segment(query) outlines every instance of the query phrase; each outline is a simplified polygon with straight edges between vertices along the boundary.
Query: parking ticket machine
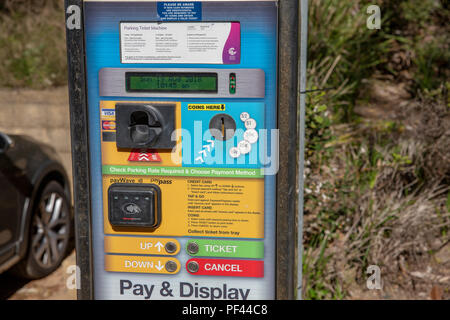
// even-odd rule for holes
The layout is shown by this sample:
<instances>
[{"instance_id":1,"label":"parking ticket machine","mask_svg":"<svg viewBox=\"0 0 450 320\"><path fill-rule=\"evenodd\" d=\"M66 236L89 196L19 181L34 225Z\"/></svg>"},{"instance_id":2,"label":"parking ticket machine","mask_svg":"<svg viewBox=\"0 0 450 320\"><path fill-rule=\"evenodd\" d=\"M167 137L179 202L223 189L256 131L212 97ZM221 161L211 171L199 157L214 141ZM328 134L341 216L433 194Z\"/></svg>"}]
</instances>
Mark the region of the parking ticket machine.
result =
<instances>
[{"instance_id":1,"label":"parking ticket machine","mask_svg":"<svg viewBox=\"0 0 450 320\"><path fill-rule=\"evenodd\" d=\"M278 1L115 1L83 0L82 5L82 26L84 39L86 122L89 171L90 250L92 270L93 296L97 299L240 299L274 299L276 280L276 206L279 141L277 115Z\"/></svg>"}]
</instances>

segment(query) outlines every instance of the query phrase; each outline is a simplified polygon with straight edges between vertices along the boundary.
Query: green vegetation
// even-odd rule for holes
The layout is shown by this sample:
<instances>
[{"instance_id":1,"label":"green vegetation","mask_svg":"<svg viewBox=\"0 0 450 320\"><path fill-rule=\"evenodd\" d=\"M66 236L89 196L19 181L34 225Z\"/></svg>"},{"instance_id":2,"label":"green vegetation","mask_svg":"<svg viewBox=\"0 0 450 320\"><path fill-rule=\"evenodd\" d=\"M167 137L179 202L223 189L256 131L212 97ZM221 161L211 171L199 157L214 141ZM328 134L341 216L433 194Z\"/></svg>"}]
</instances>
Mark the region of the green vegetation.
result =
<instances>
[{"instance_id":1,"label":"green vegetation","mask_svg":"<svg viewBox=\"0 0 450 320\"><path fill-rule=\"evenodd\" d=\"M22 87L43 88L64 85L67 81L67 58L65 48L65 34L63 1L57 0L5 0L0 6L0 48L0 75L0 86L7 87Z\"/></svg>"},{"instance_id":2,"label":"green vegetation","mask_svg":"<svg viewBox=\"0 0 450 320\"><path fill-rule=\"evenodd\" d=\"M306 163L303 272L304 299L332 299L373 297L416 298L419 291L428 295L431 284L423 280L411 281L410 272L428 267L436 250L449 241L450 212L449 207L450 158L448 81L450 54L448 2L431 0L379 1L382 14L381 30L366 29L366 8L374 1L352 1L310 0L308 88L336 88L334 90L308 94L307 100ZM382 269L384 285L383 292L370 296L365 286L367 265L377 264ZM435 267L445 274L449 270Z\"/></svg>"}]
</instances>

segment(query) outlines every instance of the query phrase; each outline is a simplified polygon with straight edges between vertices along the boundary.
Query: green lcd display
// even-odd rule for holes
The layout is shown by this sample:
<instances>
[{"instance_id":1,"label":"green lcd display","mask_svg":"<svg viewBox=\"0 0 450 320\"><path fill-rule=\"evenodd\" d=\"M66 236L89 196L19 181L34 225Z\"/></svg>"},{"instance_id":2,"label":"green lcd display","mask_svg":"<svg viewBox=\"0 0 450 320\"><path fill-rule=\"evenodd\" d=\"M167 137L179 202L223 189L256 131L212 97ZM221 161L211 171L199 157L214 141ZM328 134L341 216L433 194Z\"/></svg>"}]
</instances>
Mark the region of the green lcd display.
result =
<instances>
[{"instance_id":1,"label":"green lcd display","mask_svg":"<svg viewBox=\"0 0 450 320\"><path fill-rule=\"evenodd\" d=\"M140 73L128 72L126 74L126 88L127 92L154 92L179 93L183 92L188 93L217 93L218 89L217 80L217 73L196 73L158 72L159 73L148 72Z\"/></svg>"}]
</instances>

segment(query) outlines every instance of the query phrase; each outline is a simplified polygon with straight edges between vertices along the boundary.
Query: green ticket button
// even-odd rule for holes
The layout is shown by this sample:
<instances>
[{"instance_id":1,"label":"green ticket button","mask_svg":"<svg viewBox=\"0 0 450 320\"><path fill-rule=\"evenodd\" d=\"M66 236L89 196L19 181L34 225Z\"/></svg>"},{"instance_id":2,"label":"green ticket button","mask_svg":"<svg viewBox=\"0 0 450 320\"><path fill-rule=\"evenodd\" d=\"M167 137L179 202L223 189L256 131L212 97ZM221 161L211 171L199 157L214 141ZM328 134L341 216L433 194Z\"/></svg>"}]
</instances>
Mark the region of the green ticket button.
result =
<instances>
[{"instance_id":1,"label":"green ticket button","mask_svg":"<svg viewBox=\"0 0 450 320\"><path fill-rule=\"evenodd\" d=\"M225 240L201 239L195 239L188 242L186 246L186 250L190 256L215 257L222 257L245 258L255 258L260 259L264 258L264 243L261 241L247 241Z\"/></svg>"}]
</instances>

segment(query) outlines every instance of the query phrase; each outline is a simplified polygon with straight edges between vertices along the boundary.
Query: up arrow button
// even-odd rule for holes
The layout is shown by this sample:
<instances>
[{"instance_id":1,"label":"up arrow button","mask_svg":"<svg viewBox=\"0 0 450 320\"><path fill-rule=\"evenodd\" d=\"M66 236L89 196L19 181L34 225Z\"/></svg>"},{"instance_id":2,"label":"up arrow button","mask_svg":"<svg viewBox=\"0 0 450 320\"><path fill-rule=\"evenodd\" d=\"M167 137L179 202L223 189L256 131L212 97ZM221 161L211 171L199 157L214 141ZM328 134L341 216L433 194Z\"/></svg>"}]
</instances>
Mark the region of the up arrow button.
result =
<instances>
[{"instance_id":1,"label":"up arrow button","mask_svg":"<svg viewBox=\"0 0 450 320\"><path fill-rule=\"evenodd\" d=\"M161 252L162 247L164 247L164 245L160 242L158 241L155 246L156 248L157 246L158 252Z\"/></svg>"},{"instance_id":2,"label":"up arrow button","mask_svg":"<svg viewBox=\"0 0 450 320\"><path fill-rule=\"evenodd\" d=\"M176 255L180 250L180 244L176 239L166 238L140 237L130 237L104 236L104 243L105 253L135 254L144 255Z\"/></svg>"}]
</instances>

